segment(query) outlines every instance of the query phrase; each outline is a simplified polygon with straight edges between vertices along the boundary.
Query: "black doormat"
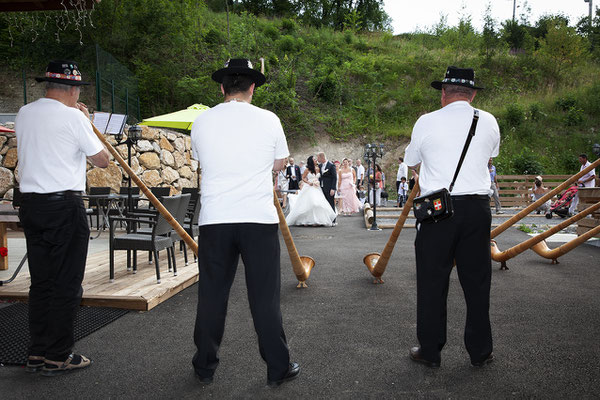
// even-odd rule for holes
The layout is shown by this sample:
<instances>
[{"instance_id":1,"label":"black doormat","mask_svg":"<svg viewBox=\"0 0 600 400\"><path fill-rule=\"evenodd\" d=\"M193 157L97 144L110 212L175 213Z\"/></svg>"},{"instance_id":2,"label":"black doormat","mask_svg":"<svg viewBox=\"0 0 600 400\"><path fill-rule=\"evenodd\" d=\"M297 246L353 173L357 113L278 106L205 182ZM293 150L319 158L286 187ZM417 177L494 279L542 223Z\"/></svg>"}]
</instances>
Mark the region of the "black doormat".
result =
<instances>
[{"instance_id":1,"label":"black doormat","mask_svg":"<svg viewBox=\"0 0 600 400\"><path fill-rule=\"evenodd\" d=\"M25 365L27 360L27 355L29 345L28 310L28 304L24 303L17 303L0 309L0 363L6 365ZM75 341L79 340L114 321L127 313L128 310L100 307L86 307L82 306L78 310L75 320L74 327L74 333Z\"/></svg>"}]
</instances>

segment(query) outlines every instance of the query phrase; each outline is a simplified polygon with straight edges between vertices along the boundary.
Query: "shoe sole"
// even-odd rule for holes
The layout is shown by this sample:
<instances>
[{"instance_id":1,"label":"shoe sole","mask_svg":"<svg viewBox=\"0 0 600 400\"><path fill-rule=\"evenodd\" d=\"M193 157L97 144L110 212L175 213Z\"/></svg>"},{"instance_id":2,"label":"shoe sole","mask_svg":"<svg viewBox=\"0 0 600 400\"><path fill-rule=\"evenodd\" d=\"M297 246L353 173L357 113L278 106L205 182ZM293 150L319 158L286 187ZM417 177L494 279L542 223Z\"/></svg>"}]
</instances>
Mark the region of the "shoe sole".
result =
<instances>
[{"instance_id":1,"label":"shoe sole","mask_svg":"<svg viewBox=\"0 0 600 400\"><path fill-rule=\"evenodd\" d=\"M493 362L495 358L496 357L491 357L493 358L489 358L480 363L472 363L472 366L477 368L481 368Z\"/></svg>"},{"instance_id":2,"label":"shoe sole","mask_svg":"<svg viewBox=\"0 0 600 400\"><path fill-rule=\"evenodd\" d=\"M33 366L27 366L25 367L25 371L29 373L36 373L42 370L43 369L43 365L39 365L41 366L31 367Z\"/></svg>"},{"instance_id":3,"label":"shoe sole","mask_svg":"<svg viewBox=\"0 0 600 400\"><path fill-rule=\"evenodd\" d=\"M299 377L300 372L297 373L299 374L294 375L294 376L282 379L278 381L271 381L267 382L267 385L271 388L276 388L283 384L284 383L294 380Z\"/></svg>"},{"instance_id":4,"label":"shoe sole","mask_svg":"<svg viewBox=\"0 0 600 400\"><path fill-rule=\"evenodd\" d=\"M41 374L42 376L49 377L53 377L76 371L82 370L88 368L92 365L93 362L90 362L88 365L84 366L66 369L45 369L47 370L42 369Z\"/></svg>"},{"instance_id":5,"label":"shoe sole","mask_svg":"<svg viewBox=\"0 0 600 400\"><path fill-rule=\"evenodd\" d=\"M412 355L409 355L410 359L414 362L422 364L430 368L434 368L435 369L440 368L440 364L431 362L427 360L422 359L413 357Z\"/></svg>"}]
</instances>

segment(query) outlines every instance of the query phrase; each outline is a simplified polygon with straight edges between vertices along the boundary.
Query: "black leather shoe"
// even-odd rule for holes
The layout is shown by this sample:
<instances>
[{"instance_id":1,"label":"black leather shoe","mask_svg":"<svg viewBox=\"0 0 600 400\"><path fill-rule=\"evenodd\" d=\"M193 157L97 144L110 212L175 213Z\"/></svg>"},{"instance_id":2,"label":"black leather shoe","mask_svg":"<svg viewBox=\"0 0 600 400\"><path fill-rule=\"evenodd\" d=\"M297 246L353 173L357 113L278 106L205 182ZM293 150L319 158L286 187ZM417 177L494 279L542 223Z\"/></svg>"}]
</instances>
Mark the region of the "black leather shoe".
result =
<instances>
[{"instance_id":1,"label":"black leather shoe","mask_svg":"<svg viewBox=\"0 0 600 400\"><path fill-rule=\"evenodd\" d=\"M212 383L213 383L213 376L207 377L203 377L199 375L197 374L199 373L195 373L196 378L204 385L208 385Z\"/></svg>"},{"instance_id":2,"label":"black leather shoe","mask_svg":"<svg viewBox=\"0 0 600 400\"><path fill-rule=\"evenodd\" d=\"M439 368L440 366L440 362L435 362L422 358L420 352L420 347L416 346L416 347L411 348L409 354L412 361L418 362L423 364L431 368Z\"/></svg>"},{"instance_id":3,"label":"black leather shoe","mask_svg":"<svg viewBox=\"0 0 600 400\"><path fill-rule=\"evenodd\" d=\"M492 352L483 360L478 362L472 362L472 365L475 367L482 367L494 361L495 358Z\"/></svg>"},{"instance_id":4,"label":"black leather shoe","mask_svg":"<svg viewBox=\"0 0 600 400\"><path fill-rule=\"evenodd\" d=\"M275 388L280 386L281 384L294 379L299 375L300 371L300 367L298 363L292 362L289 366L288 370L284 377L278 380L269 380L267 381L267 385L272 388Z\"/></svg>"}]
</instances>

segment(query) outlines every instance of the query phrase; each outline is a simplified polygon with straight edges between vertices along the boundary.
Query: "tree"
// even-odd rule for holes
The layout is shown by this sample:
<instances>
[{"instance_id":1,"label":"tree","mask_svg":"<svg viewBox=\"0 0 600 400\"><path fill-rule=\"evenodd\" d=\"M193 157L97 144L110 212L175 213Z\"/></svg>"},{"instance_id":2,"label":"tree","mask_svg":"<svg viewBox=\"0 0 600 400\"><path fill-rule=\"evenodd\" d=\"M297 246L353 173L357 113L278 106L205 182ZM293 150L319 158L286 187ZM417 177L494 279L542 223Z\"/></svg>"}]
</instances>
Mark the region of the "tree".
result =
<instances>
[{"instance_id":1,"label":"tree","mask_svg":"<svg viewBox=\"0 0 600 400\"><path fill-rule=\"evenodd\" d=\"M576 33L575 29L564 24L564 22L559 22L549 26L545 38L540 40L540 47L538 53L549 61L548 66L555 75L556 79L564 79L567 71L573 66L585 60L587 53L587 46L583 38Z\"/></svg>"},{"instance_id":2,"label":"tree","mask_svg":"<svg viewBox=\"0 0 600 400\"><path fill-rule=\"evenodd\" d=\"M496 22L492 15L491 2L488 2L486 8L483 19L484 22L482 34L481 51L485 56L488 60L493 56L494 50L498 44L498 37L496 29Z\"/></svg>"}]
</instances>

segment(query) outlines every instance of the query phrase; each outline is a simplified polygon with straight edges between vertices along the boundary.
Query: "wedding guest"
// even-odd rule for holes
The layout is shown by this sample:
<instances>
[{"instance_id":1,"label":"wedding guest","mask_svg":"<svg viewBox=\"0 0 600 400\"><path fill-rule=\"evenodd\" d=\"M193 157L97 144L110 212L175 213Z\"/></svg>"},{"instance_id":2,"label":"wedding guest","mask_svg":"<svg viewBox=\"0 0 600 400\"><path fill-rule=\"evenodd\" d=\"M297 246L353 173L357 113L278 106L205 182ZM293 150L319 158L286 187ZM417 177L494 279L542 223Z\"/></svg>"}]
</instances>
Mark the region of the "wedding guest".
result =
<instances>
[{"instance_id":1,"label":"wedding guest","mask_svg":"<svg viewBox=\"0 0 600 400\"><path fill-rule=\"evenodd\" d=\"M349 159L344 158L340 169L338 172L338 191L341 197L341 215L350 215L359 211L360 207L360 202L356 195L356 174L350 165Z\"/></svg>"}]
</instances>

